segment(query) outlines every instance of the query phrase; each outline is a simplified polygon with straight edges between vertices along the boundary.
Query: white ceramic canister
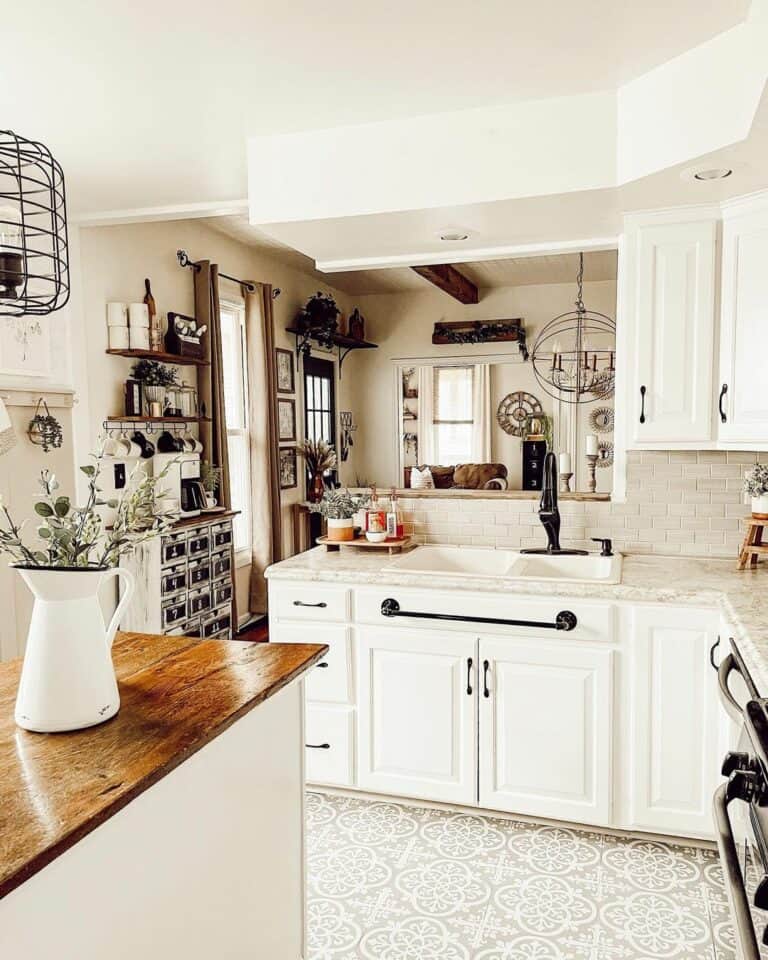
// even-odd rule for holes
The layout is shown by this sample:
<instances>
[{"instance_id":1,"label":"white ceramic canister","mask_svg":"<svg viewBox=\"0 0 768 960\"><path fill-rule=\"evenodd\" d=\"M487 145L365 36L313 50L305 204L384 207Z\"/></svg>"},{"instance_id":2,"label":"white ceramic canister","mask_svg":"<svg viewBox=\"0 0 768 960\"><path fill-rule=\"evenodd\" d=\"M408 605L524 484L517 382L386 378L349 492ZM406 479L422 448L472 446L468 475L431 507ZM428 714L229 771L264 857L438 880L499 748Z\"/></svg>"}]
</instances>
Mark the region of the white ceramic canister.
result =
<instances>
[{"instance_id":1,"label":"white ceramic canister","mask_svg":"<svg viewBox=\"0 0 768 960\"><path fill-rule=\"evenodd\" d=\"M345 542L354 540L354 523L352 518L344 519L339 519L329 518L327 521L327 537L329 541L340 542Z\"/></svg>"}]
</instances>

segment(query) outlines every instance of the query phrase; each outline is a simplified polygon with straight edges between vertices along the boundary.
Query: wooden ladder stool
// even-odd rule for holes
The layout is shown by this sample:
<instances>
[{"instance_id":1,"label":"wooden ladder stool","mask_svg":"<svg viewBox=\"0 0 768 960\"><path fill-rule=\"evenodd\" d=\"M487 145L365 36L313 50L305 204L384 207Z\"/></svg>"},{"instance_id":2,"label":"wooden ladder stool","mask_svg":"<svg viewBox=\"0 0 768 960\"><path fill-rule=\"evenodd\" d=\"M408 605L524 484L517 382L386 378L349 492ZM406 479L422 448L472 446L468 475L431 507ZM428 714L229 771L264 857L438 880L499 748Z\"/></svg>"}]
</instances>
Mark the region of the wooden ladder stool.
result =
<instances>
[{"instance_id":1,"label":"wooden ladder stool","mask_svg":"<svg viewBox=\"0 0 768 960\"><path fill-rule=\"evenodd\" d=\"M768 554L768 545L763 544L763 528L768 525L768 517L757 517L751 516L744 519L747 525L747 532L740 550L737 569L742 570L746 568L748 560L752 569L757 565L759 556L763 554Z\"/></svg>"}]
</instances>

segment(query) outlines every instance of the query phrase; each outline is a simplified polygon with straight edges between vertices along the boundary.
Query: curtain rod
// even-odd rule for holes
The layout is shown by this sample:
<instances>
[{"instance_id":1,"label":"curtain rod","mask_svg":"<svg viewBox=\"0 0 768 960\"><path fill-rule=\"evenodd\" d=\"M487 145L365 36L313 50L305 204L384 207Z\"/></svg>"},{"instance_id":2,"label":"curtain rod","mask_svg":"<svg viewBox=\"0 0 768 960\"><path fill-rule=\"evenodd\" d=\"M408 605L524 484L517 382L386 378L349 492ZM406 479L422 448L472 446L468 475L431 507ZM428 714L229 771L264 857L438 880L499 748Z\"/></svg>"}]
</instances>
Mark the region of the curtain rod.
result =
<instances>
[{"instance_id":1,"label":"curtain rod","mask_svg":"<svg viewBox=\"0 0 768 960\"><path fill-rule=\"evenodd\" d=\"M181 267L189 267L197 271L200 269L199 264L191 260L185 250L179 249L176 253L177 259ZM219 271L219 277L229 280L242 286L252 292L256 291L256 285L250 281L245 281ZM274 288L272 291L272 298L275 299L281 294L281 288Z\"/></svg>"}]
</instances>

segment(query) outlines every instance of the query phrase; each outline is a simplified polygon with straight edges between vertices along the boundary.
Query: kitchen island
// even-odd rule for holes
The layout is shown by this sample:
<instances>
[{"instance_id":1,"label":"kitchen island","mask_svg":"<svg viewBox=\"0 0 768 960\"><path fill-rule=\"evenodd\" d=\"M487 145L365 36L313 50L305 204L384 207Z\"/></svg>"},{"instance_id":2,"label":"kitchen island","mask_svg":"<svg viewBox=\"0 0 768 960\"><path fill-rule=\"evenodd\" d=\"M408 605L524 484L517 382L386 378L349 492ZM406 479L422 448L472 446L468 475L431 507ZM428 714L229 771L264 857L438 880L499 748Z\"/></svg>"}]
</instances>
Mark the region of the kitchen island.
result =
<instances>
[{"instance_id":1,"label":"kitchen island","mask_svg":"<svg viewBox=\"0 0 768 960\"><path fill-rule=\"evenodd\" d=\"M114 644L114 659L122 703L119 714L103 725L72 733L48 735L29 733L14 726L13 709L21 661L0 664L0 956L29 960L110 958L195 958L269 956L271 960L300 960L304 942L303 736L302 677L328 649L320 644L271 645L122 633Z\"/></svg>"}]
</instances>

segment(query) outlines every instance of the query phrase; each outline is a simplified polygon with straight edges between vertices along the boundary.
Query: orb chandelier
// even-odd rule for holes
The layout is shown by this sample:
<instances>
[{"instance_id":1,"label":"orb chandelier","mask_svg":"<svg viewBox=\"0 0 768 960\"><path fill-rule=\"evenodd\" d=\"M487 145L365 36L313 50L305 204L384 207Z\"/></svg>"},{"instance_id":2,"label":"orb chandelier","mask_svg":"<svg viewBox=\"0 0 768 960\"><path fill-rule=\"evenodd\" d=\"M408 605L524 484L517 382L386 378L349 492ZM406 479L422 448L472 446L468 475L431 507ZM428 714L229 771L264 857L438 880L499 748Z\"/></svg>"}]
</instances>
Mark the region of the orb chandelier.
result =
<instances>
[{"instance_id":1,"label":"orb chandelier","mask_svg":"<svg viewBox=\"0 0 768 960\"><path fill-rule=\"evenodd\" d=\"M534 343L531 359L537 381L545 392L556 400L573 404L594 402L612 396L615 385L615 321L604 314L586 309L583 299L584 254L580 253L575 310L559 315L544 326Z\"/></svg>"},{"instance_id":2,"label":"orb chandelier","mask_svg":"<svg viewBox=\"0 0 768 960\"><path fill-rule=\"evenodd\" d=\"M43 144L26 139L10 131L0 131L0 317L42 316L59 309L68 302L70 289L65 187L62 168Z\"/></svg>"}]
</instances>

